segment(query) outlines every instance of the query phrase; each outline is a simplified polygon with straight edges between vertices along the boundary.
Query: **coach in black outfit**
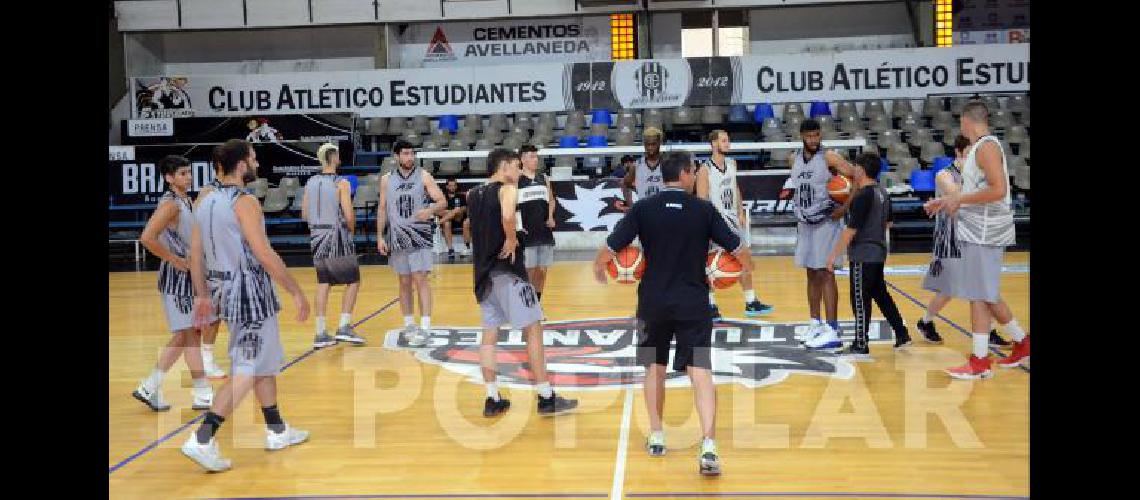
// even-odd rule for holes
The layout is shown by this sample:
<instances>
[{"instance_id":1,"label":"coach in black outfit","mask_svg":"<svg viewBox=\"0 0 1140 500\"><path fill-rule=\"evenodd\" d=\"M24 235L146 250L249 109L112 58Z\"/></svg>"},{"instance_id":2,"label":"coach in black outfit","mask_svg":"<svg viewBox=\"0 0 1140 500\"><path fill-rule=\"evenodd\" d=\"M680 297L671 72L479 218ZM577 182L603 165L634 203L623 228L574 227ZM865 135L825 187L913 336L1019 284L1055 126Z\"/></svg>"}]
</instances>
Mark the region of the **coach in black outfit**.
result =
<instances>
[{"instance_id":1,"label":"coach in black outfit","mask_svg":"<svg viewBox=\"0 0 1140 500\"><path fill-rule=\"evenodd\" d=\"M646 403L652 431L647 447L650 455L662 455L665 450L662 423L665 372L671 340L678 340L673 370L687 372L691 380L704 436L700 458L701 474L718 475L720 467L714 439L716 398L711 371L711 348L712 320L707 304L709 286L705 272L709 240L726 249L736 249L734 255L751 270L750 250L727 225L711 203L690 194L695 183L696 166L688 152L672 152L664 156L661 168L666 188L657 194L638 201L619 222L594 262L595 277L602 283L606 283L605 265L614 258L614 253L639 238L647 267L638 288L638 317L645 326L638 331L637 362L647 367L644 386Z\"/></svg>"}]
</instances>

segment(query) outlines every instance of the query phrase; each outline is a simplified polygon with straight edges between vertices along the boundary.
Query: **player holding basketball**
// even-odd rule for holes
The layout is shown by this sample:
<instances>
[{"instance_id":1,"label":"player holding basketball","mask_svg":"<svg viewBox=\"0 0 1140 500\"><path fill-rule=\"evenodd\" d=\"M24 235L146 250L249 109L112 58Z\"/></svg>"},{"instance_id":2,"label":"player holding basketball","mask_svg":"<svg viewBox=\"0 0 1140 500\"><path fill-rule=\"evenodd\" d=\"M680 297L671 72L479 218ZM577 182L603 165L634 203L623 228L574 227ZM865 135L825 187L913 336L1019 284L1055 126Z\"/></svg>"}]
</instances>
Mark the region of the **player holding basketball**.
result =
<instances>
[{"instance_id":1,"label":"player holding basketball","mask_svg":"<svg viewBox=\"0 0 1140 500\"><path fill-rule=\"evenodd\" d=\"M828 269L827 260L844 230L841 220L846 211L846 206L836 203L829 195L828 183L834 172L849 178L852 174L852 165L834 151L821 151L821 134L819 122L813 119L805 119L800 126L802 149L793 154L793 165L789 180L794 190L793 210L798 222L798 233L794 261L797 267L805 268L807 276L807 295L811 320L811 327L800 340L810 349L834 350L842 347L838 331L838 292L834 272ZM820 322L820 301L824 304L827 322Z\"/></svg>"},{"instance_id":2,"label":"player holding basketball","mask_svg":"<svg viewBox=\"0 0 1140 500\"><path fill-rule=\"evenodd\" d=\"M230 337L231 376L220 389L201 425L181 447L182 453L207 470L215 472L228 470L232 464L220 454L215 437L217 430L251 389L255 392L267 426L266 450L278 450L307 441L310 433L289 426L282 420L277 404L276 378L285 359L280 339L277 313L280 307L272 281L276 281L288 290L297 309L297 321L302 322L308 317L309 307L302 291L268 241L259 200L244 191L244 185L256 178L256 154L249 142L233 139L222 145L220 157L223 168L222 186L207 194L194 216L190 252L194 300L194 324L204 325L217 308L217 315L227 321ZM206 275L214 276L215 281L207 285Z\"/></svg>"},{"instance_id":3,"label":"player holding basketball","mask_svg":"<svg viewBox=\"0 0 1140 500\"><path fill-rule=\"evenodd\" d=\"M637 362L646 367L644 389L651 430L646 447L651 456L665 455L666 450L662 420L665 393L664 384L671 342L676 337L677 345L673 366L676 371L686 371L691 381L704 439L699 454L699 470L702 475L718 475L721 465L715 441L716 394L711 372L711 353L712 319L703 300L709 289L705 266L709 241L731 250L746 269L751 265L749 248L710 203L690 193L696 181L694 161L688 152L671 152L662 160L661 169L666 186L658 195L640 199L618 223L595 259L594 272L598 282L606 283L606 267L617 251L630 245L638 237L643 247L646 266L638 291L637 317L644 322L644 328L638 328Z\"/></svg>"},{"instance_id":4,"label":"player holding basketball","mask_svg":"<svg viewBox=\"0 0 1140 500\"><path fill-rule=\"evenodd\" d=\"M875 181L881 167L880 157L874 153L864 153L859 156L851 177L855 187L846 217L846 226L827 260L827 269L832 272L836 261L846 250L851 264L850 287L850 298L856 322L855 341L839 354L859 358L869 357L868 334L872 300L876 303L896 334L895 348L899 349L911 343L909 334L896 305L887 288L884 276L884 265L888 254L887 235L890 224L893 220L889 194Z\"/></svg>"},{"instance_id":5,"label":"player holding basketball","mask_svg":"<svg viewBox=\"0 0 1140 500\"><path fill-rule=\"evenodd\" d=\"M661 161L661 147L663 134L660 129L650 126L643 131L643 145L645 153L626 174L622 184L624 202L620 201L615 205L621 212L627 212L633 204L632 194L636 189L637 199L644 199L661 191L664 187L663 177L659 168Z\"/></svg>"},{"instance_id":6,"label":"player holding basketball","mask_svg":"<svg viewBox=\"0 0 1140 500\"><path fill-rule=\"evenodd\" d=\"M171 407L163 401L161 386L163 378L180 356L184 357L193 379L192 408L196 410L209 409L213 399L212 389L204 373L199 345L200 333L193 323L191 313L193 290L190 281L188 257L193 215L188 192L192 182L191 168L187 158L170 154L160 160L158 166L168 189L159 201L140 238L141 243L152 253L161 259L158 274L158 284L168 325L173 335L163 350L151 373L131 395L154 411L167 411Z\"/></svg>"},{"instance_id":7,"label":"player holding basketball","mask_svg":"<svg viewBox=\"0 0 1140 500\"><path fill-rule=\"evenodd\" d=\"M1029 337L1019 325L1000 294L1001 265L1005 247L1015 244L1015 233L1006 159L999 140L989 132L988 111L984 103L973 101L964 106L960 119L961 131L972 143L962 168L962 186L960 192L951 192L926 203L927 214L942 212L955 217L954 230L962 260L953 278L951 295L970 301L973 344L971 356L965 365L945 370L951 377L962 379L990 378L992 362L988 355L988 331L994 317L1013 338L1014 344L1010 355L997 361L1000 367L1015 367L1027 360L1030 352Z\"/></svg>"},{"instance_id":8,"label":"player holding basketball","mask_svg":"<svg viewBox=\"0 0 1140 500\"><path fill-rule=\"evenodd\" d=\"M483 330L480 348L480 362L487 392L484 410L484 417L494 417L510 408L509 400L502 398L498 390L495 350L500 327L505 324L522 330L526 339L530 370L533 371L538 393L537 411L539 415L550 416L565 413L578 406L577 400L561 398L552 391L546 368L541 321L543 315L542 308L525 268L525 253L518 252L517 215L519 156L507 150L498 147L488 155L488 164L491 175L487 183L469 190L467 196L472 224L474 293L481 309Z\"/></svg>"},{"instance_id":9,"label":"player holding basketball","mask_svg":"<svg viewBox=\"0 0 1140 500\"><path fill-rule=\"evenodd\" d=\"M548 270L553 261L554 248L555 242L553 232L555 225L554 215L556 203L549 179L543 174L538 172L538 150L535 146L527 144L519 147L519 154L522 165L522 171L518 181L518 205L520 226L522 230L520 238L525 254L525 262L529 279L536 290L539 301L541 301Z\"/></svg>"},{"instance_id":10,"label":"player holding basketball","mask_svg":"<svg viewBox=\"0 0 1140 500\"><path fill-rule=\"evenodd\" d=\"M215 316L212 321L201 328L201 350L204 370L209 379L226 379L226 373L216 366L214 358L214 346L221 322ZM222 172L220 156L221 145L217 145L213 149L211 156L215 175L211 181L200 190L194 202L193 208L196 212L201 201L213 190L221 186L220 179Z\"/></svg>"},{"instance_id":11,"label":"player holding basketball","mask_svg":"<svg viewBox=\"0 0 1140 500\"><path fill-rule=\"evenodd\" d=\"M711 157L700 165L696 178L696 194L701 198L710 201L719 212L729 226L744 242L746 247L751 248L750 229L744 226L745 220L741 196L736 177L736 161L726 156L731 147L728 133L723 130L714 130L709 135L712 151ZM745 316L752 317L771 313L775 307L759 302L753 287L751 266L746 266L741 273L740 282L743 291L745 304ZM721 314L715 302L715 293L710 289L708 296L710 311L714 319L720 318ZM720 248L711 243L710 251Z\"/></svg>"},{"instance_id":12,"label":"player holding basketball","mask_svg":"<svg viewBox=\"0 0 1140 500\"><path fill-rule=\"evenodd\" d=\"M315 299L316 313L316 333L313 344L314 349L335 345L339 340L361 346L366 341L354 332L350 326L352 313L360 286L360 274L354 246L355 215L351 197L351 188L348 180L338 176L336 172L341 163L337 146L331 143L324 143L318 148L317 155L322 165L322 172L309 178L303 192L301 205L302 209L301 218L308 223L313 261L318 283ZM326 329L325 315L330 289L334 285L346 285L338 327L334 337L329 335Z\"/></svg>"},{"instance_id":13,"label":"player holding basketball","mask_svg":"<svg viewBox=\"0 0 1140 500\"><path fill-rule=\"evenodd\" d=\"M935 327L933 320L952 298L951 293L952 287L949 281L954 278L961 255L955 235L953 217L939 211L935 216L933 236L933 258L923 282L923 288L936 293L928 303L923 318L916 323L928 343L941 344L942 340ZM959 135L955 141L956 158L954 163L943 169L936 176L936 198L952 192L959 192L961 184L961 166L965 161L970 142L965 136ZM1004 347L1010 344L991 328L989 335L989 345L996 347Z\"/></svg>"},{"instance_id":14,"label":"player holding basketball","mask_svg":"<svg viewBox=\"0 0 1140 500\"><path fill-rule=\"evenodd\" d=\"M398 276L401 309L404 319L404 328L401 333L411 346L422 346L430 335L432 305L432 291L429 277L433 264L432 240L433 232L433 215L446 208L447 202L431 174L415 165L415 151L410 143L398 139L391 152L397 157L398 168L381 177L377 221L377 235L383 234L386 226L390 229L386 238L378 238L377 247L382 255L390 255L389 262ZM418 329L414 324L415 298L417 290L420 301L421 324Z\"/></svg>"}]
</instances>

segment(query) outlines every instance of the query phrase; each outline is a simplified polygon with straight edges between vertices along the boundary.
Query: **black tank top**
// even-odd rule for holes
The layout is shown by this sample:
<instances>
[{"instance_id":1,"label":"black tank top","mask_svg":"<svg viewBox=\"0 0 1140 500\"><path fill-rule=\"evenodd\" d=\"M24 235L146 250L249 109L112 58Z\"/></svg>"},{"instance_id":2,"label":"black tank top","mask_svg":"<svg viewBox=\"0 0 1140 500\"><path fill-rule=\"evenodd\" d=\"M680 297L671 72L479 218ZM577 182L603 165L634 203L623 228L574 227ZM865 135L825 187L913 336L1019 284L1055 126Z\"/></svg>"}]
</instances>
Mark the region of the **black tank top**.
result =
<instances>
[{"instance_id":1,"label":"black tank top","mask_svg":"<svg viewBox=\"0 0 1140 500\"><path fill-rule=\"evenodd\" d=\"M549 213L549 193L546 183L546 177L540 173L536 173L535 179L531 179L524 174L520 174L518 185L519 194L518 199L519 214L523 230L519 235L520 241L528 247L555 244L553 233L546 225Z\"/></svg>"},{"instance_id":2,"label":"black tank top","mask_svg":"<svg viewBox=\"0 0 1140 500\"><path fill-rule=\"evenodd\" d=\"M497 258L506 238L502 225L501 205L499 199L499 192L503 184L499 182L492 182L472 189L468 193L468 204L470 216L473 248L473 266L474 290L477 300L482 301L486 296L493 275L505 273L513 274L524 281L528 281L524 260L523 244L517 247L513 264L506 260Z\"/></svg>"}]
</instances>

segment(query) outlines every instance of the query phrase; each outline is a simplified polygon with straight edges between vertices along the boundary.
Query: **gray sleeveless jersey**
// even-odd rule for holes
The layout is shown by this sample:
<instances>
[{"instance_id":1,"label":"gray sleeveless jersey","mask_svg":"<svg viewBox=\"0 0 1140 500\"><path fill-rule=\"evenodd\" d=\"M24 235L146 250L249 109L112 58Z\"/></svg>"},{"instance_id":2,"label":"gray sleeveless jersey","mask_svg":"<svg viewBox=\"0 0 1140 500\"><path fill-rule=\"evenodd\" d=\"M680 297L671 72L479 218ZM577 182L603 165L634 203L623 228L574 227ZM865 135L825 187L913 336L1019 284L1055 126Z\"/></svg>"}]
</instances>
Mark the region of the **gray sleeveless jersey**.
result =
<instances>
[{"instance_id":1,"label":"gray sleeveless jersey","mask_svg":"<svg viewBox=\"0 0 1140 500\"><path fill-rule=\"evenodd\" d=\"M962 171L962 195L978 192L988 187L984 173L977 163L976 156L979 146L985 142L992 142L998 146L1002 158L1001 175L1007 179L1007 186L1003 197L996 201L984 204L961 205L957 213L956 233L959 240L982 245L1009 246L1015 244L1015 232L1005 153L996 137L989 135L978 139L968 152Z\"/></svg>"},{"instance_id":2,"label":"gray sleeveless jersey","mask_svg":"<svg viewBox=\"0 0 1140 500\"><path fill-rule=\"evenodd\" d=\"M822 147L805 163L802 150L796 152L793 166L790 175L790 181L795 191L793 212L799 221L807 223L817 223L822 222L828 218L836 207L836 203L831 199L827 187L831 174L827 166Z\"/></svg>"},{"instance_id":3,"label":"gray sleeveless jersey","mask_svg":"<svg viewBox=\"0 0 1140 500\"><path fill-rule=\"evenodd\" d=\"M427 197L427 193L423 181L421 168L417 167L406 177L402 176L399 168L393 169L389 175L386 194L386 208L389 248L394 251L407 251L431 248L433 243L433 221L416 221L415 213L428 207L431 202Z\"/></svg>"},{"instance_id":4,"label":"gray sleeveless jersey","mask_svg":"<svg viewBox=\"0 0 1140 500\"><path fill-rule=\"evenodd\" d=\"M310 177L305 187L306 207L310 233L311 250L314 259L321 259L354 255L352 235L348 228L346 217L341 208L338 192L338 182L343 178L334 174L320 174Z\"/></svg>"},{"instance_id":5,"label":"gray sleeveless jersey","mask_svg":"<svg viewBox=\"0 0 1140 500\"><path fill-rule=\"evenodd\" d=\"M960 249L957 243L954 218L942 212L938 212L935 217L933 236L933 255L937 258L961 258ZM945 168L944 171L951 175L954 183L960 186L962 181L961 174L956 164ZM945 193L940 184L936 184L936 196L941 198Z\"/></svg>"},{"instance_id":6,"label":"gray sleeveless jersey","mask_svg":"<svg viewBox=\"0 0 1140 500\"><path fill-rule=\"evenodd\" d=\"M635 167L635 188L639 200L653 195L665 188L661 166L660 158L654 168L650 168L644 156L637 159Z\"/></svg>"},{"instance_id":7,"label":"gray sleeveless jersey","mask_svg":"<svg viewBox=\"0 0 1140 500\"><path fill-rule=\"evenodd\" d=\"M234 186L223 186L209 193L195 213L195 222L199 227L212 300L217 308L219 318L239 324L262 321L276 314L280 307L270 276L253 255L241 232L235 211L235 202L245 191Z\"/></svg>"},{"instance_id":8,"label":"gray sleeveless jersey","mask_svg":"<svg viewBox=\"0 0 1140 500\"><path fill-rule=\"evenodd\" d=\"M192 208L188 198L180 198L168 190L160 199L158 206L168 203L174 203L178 208L179 212L175 228L168 227L164 228L160 236L160 243L178 257L185 258L189 255L189 251L193 219ZM158 288L161 293L178 297L189 298L193 297L193 291L189 273L178 269L165 260L160 263L158 273Z\"/></svg>"}]
</instances>

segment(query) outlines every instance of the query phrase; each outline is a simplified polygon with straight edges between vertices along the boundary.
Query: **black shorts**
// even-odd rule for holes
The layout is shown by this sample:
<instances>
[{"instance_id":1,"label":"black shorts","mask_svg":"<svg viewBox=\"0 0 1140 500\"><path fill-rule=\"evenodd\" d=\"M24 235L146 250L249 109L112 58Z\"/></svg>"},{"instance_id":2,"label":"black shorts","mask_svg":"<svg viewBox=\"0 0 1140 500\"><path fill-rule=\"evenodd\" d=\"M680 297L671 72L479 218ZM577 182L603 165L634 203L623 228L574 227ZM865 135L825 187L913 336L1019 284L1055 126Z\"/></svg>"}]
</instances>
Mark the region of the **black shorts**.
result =
<instances>
[{"instance_id":1,"label":"black shorts","mask_svg":"<svg viewBox=\"0 0 1140 500\"><path fill-rule=\"evenodd\" d=\"M314 266L317 275L318 283L322 284L337 285L349 285L360 281L359 267L356 255L351 255L347 256L335 257L314 260Z\"/></svg>"},{"instance_id":2,"label":"black shorts","mask_svg":"<svg viewBox=\"0 0 1140 500\"><path fill-rule=\"evenodd\" d=\"M685 320L646 320L642 322L642 327L638 329L637 363L644 366L651 364L667 365L671 343L675 338L677 343L673 366L674 371L683 371L689 366L711 369L711 340L713 323L711 317L705 317L701 319Z\"/></svg>"}]
</instances>

